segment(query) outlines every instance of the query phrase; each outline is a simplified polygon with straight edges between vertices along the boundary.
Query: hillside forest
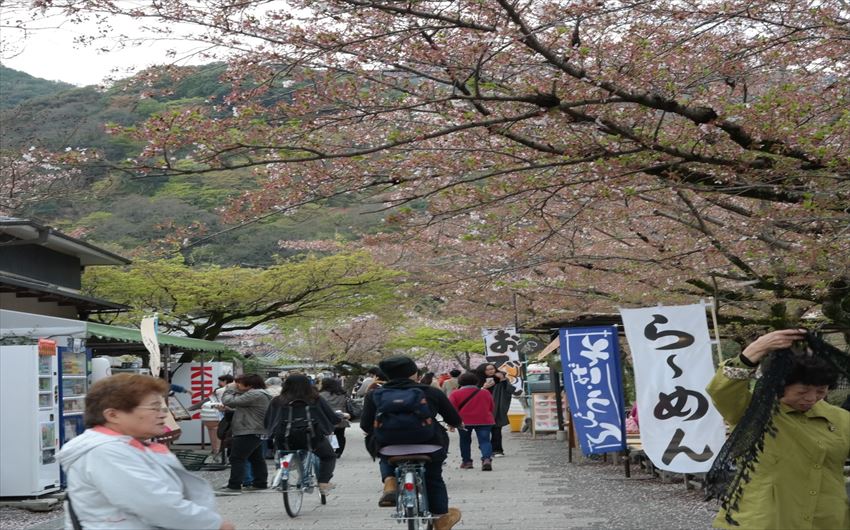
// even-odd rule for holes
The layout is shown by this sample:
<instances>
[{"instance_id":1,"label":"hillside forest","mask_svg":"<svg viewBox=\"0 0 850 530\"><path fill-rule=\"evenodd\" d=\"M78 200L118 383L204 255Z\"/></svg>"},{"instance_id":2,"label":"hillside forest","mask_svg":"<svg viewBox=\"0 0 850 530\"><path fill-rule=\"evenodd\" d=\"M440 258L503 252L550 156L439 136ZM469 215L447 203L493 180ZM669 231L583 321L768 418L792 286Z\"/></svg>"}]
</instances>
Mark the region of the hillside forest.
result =
<instances>
[{"instance_id":1,"label":"hillside forest","mask_svg":"<svg viewBox=\"0 0 850 530\"><path fill-rule=\"evenodd\" d=\"M73 234L137 259L138 267L171 267L169 274L249 270L264 296L270 287L260 277L303 266L325 275L306 296L336 300L328 306L263 306L276 331L306 347L323 334L328 357L355 351L351 337L384 337L364 349L382 353L400 345L423 354L434 341L411 347L408 339L449 333L451 341L476 340L479 327L518 323L524 328L543 330L590 315L615 314L618 308L715 300L723 334L739 343L768 328L803 326L850 334L850 161L850 81L846 2L827 0L814 12L795 2L610 3L606 2L422 2L296 1L279 11L260 2L209 2L199 11L181 2L139 2L126 12L120 3L74 0L62 5L82 19L109 15L177 21L198 29L184 36L229 52L225 60L200 67L157 67L104 87L72 88L4 70L3 118L3 209L41 218ZM204 336L251 320L236 301L224 316L204 313L208 297L198 283L192 304L172 299L172 327ZM97 294L108 280L130 285L134 274L149 274L131 267L121 279L92 278L87 287ZM347 302L352 283L362 287L363 305ZM147 297L129 296L168 304L152 288Z\"/></svg>"}]
</instances>

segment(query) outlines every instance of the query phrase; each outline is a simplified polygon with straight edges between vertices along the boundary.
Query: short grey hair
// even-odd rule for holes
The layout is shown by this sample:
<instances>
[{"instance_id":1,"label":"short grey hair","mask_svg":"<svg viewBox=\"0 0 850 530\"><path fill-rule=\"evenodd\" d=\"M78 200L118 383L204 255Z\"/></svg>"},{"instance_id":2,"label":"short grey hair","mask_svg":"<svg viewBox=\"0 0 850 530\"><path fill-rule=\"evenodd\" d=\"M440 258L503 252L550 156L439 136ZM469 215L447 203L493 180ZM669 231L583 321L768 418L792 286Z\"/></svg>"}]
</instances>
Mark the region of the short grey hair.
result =
<instances>
[{"instance_id":1,"label":"short grey hair","mask_svg":"<svg viewBox=\"0 0 850 530\"><path fill-rule=\"evenodd\" d=\"M282 384L282 379L279 377L271 377L265 380L265 382L266 386L281 386Z\"/></svg>"}]
</instances>

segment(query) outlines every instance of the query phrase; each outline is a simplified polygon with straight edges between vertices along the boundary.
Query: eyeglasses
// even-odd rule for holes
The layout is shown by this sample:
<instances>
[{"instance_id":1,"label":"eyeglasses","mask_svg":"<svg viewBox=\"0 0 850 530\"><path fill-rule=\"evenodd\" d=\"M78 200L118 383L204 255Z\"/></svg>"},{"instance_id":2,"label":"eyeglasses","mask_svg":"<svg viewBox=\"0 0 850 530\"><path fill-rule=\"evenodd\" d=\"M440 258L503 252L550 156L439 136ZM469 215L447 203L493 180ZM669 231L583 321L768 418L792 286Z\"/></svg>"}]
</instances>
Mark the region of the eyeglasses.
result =
<instances>
[{"instance_id":1,"label":"eyeglasses","mask_svg":"<svg viewBox=\"0 0 850 530\"><path fill-rule=\"evenodd\" d=\"M136 408L148 410L156 412L164 413L168 413L170 409L168 407L164 406L157 406L153 405L143 406L141 405L137 407Z\"/></svg>"}]
</instances>

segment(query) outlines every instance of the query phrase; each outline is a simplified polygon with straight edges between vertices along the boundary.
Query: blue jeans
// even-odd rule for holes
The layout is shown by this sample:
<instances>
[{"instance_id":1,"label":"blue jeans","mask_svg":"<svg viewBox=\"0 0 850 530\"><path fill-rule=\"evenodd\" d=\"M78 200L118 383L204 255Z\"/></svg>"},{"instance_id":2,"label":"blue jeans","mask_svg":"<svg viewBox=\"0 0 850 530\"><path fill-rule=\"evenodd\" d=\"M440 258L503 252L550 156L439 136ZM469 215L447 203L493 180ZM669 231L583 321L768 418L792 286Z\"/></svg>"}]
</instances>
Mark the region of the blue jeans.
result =
<instances>
[{"instance_id":1,"label":"blue jeans","mask_svg":"<svg viewBox=\"0 0 850 530\"><path fill-rule=\"evenodd\" d=\"M246 468L245 469L245 475L243 481L243 486L249 486L253 485L253 479L252 464L250 461L246 461L245 464Z\"/></svg>"},{"instance_id":2,"label":"blue jeans","mask_svg":"<svg viewBox=\"0 0 850 530\"><path fill-rule=\"evenodd\" d=\"M430 453L431 461L425 464L425 474L426 490L430 511L434 514L440 515L448 513L448 496L447 489L442 474L442 467L447 455L446 450L442 449L434 453ZM380 468L382 481L390 476L394 476L395 466L390 465L385 457L380 457Z\"/></svg>"},{"instance_id":3,"label":"blue jeans","mask_svg":"<svg viewBox=\"0 0 850 530\"><path fill-rule=\"evenodd\" d=\"M471 451L472 435L471 431L475 431L482 459L492 459L493 453L491 439L492 425L474 425L458 430L461 458L464 463L472 463Z\"/></svg>"}]
</instances>

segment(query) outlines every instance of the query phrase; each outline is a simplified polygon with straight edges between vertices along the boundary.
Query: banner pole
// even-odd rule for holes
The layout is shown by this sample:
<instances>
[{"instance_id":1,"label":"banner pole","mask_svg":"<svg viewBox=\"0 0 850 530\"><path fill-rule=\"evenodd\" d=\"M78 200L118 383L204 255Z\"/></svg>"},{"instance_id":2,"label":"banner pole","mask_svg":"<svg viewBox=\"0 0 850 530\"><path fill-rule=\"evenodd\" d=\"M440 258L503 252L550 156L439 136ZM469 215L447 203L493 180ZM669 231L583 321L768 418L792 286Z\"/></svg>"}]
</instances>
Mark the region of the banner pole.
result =
<instances>
[{"instance_id":1,"label":"banner pole","mask_svg":"<svg viewBox=\"0 0 850 530\"><path fill-rule=\"evenodd\" d=\"M709 297L708 305L710 306L710 310L715 333L716 348L718 360L718 367L722 362L723 358L722 353L722 349L720 339L718 322L717 317L714 297Z\"/></svg>"}]
</instances>

